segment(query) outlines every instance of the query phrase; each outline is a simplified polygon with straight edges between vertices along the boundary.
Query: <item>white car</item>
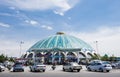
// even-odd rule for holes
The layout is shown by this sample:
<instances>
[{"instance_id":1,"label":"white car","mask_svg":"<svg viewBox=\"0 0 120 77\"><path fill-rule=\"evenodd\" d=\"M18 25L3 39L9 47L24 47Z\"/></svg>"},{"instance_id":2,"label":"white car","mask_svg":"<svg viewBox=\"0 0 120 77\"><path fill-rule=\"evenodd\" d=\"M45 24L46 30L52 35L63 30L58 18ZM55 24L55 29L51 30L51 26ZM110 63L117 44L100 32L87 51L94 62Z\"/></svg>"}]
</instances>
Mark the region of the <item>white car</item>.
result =
<instances>
[{"instance_id":1,"label":"white car","mask_svg":"<svg viewBox=\"0 0 120 77\"><path fill-rule=\"evenodd\" d=\"M30 71L32 72L41 71L45 72L46 68L46 65L45 65L41 63L39 64L35 64L31 66L30 67Z\"/></svg>"},{"instance_id":2,"label":"white car","mask_svg":"<svg viewBox=\"0 0 120 77\"><path fill-rule=\"evenodd\" d=\"M82 68L83 67L78 64L79 63L72 62L68 63L67 62L64 66L63 64L63 71L67 71L66 70L74 72L72 71L77 70L78 73Z\"/></svg>"},{"instance_id":3,"label":"white car","mask_svg":"<svg viewBox=\"0 0 120 77\"><path fill-rule=\"evenodd\" d=\"M105 72L109 72L112 68L113 67L109 64L104 63L100 62L98 63L92 63L90 64L86 67L88 71L96 71Z\"/></svg>"},{"instance_id":4,"label":"white car","mask_svg":"<svg viewBox=\"0 0 120 77\"><path fill-rule=\"evenodd\" d=\"M103 61L99 60L93 60L89 62L91 63L89 64L94 63L99 63Z\"/></svg>"},{"instance_id":5,"label":"white car","mask_svg":"<svg viewBox=\"0 0 120 77\"><path fill-rule=\"evenodd\" d=\"M0 72L5 71L5 68L2 64L1 62L0 64Z\"/></svg>"}]
</instances>

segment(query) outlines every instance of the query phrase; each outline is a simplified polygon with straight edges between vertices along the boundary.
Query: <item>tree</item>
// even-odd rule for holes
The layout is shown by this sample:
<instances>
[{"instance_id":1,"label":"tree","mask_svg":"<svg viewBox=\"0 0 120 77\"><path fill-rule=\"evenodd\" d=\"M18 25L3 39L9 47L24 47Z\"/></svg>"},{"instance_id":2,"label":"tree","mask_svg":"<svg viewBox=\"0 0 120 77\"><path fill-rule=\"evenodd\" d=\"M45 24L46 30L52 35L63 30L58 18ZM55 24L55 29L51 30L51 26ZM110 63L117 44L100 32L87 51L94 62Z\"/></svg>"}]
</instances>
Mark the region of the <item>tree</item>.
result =
<instances>
[{"instance_id":1,"label":"tree","mask_svg":"<svg viewBox=\"0 0 120 77\"><path fill-rule=\"evenodd\" d=\"M8 57L3 54L1 54L0 57L0 62L4 62L4 61L8 60Z\"/></svg>"},{"instance_id":2,"label":"tree","mask_svg":"<svg viewBox=\"0 0 120 77\"><path fill-rule=\"evenodd\" d=\"M12 56L11 58L10 56L9 61L14 62L15 62L14 58Z\"/></svg>"},{"instance_id":3,"label":"tree","mask_svg":"<svg viewBox=\"0 0 120 77\"><path fill-rule=\"evenodd\" d=\"M100 58L96 55L93 55L92 58L92 60L97 59L98 59Z\"/></svg>"},{"instance_id":4,"label":"tree","mask_svg":"<svg viewBox=\"0 0 120 77\"><path fill-rule=\"evenodd\" d=\"M100 58L102 59L100 60L106 61L110 60L109 59L108 55L106 54Z\"/></svg>"},{"instance_id":5,"label":"tree","mask_svg":"<svg viewBox=\"0 0 120 77\"><path fill-rule=\"evenodd\" d=\"M109 57L109 60L112 62L116 61L116 57L113 55Z\"/></svg>"}]
</instances>

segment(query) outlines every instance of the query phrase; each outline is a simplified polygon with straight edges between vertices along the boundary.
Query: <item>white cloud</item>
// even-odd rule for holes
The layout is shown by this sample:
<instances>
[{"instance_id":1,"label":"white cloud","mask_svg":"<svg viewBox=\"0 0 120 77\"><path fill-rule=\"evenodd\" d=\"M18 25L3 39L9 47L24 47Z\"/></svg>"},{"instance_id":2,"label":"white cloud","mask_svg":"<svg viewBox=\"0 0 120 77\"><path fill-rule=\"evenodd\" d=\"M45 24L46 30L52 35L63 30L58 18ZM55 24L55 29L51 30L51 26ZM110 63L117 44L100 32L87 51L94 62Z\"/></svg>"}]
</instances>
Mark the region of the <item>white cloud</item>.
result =
<instances>
[{"instance_id":1,"label":"white cloud","mask_svg":"<svg viewBox=\"0 0 120 77\"><path fill-rule=\"evenodd\" d=\"M9 7L9 9L13 10L17 9L14 7Z\"/></svg>"},{"instance_id":2,"label":"white cloud","mask_svg":"<svg viewBox=\"0 0 120 77\"><path fill-rule=\"evenodd\" d=\"M36 27L39 27L40 26L40 27L48 30L52 30L53 28L51 26L48 26L48 25L41 25L40 23L34 20L25 20L25 21L27 24L30 24L31 26L36 26ZM40 25L41 25L41 26Z\"/></svg>"},{"instance_id":3,"label":"white cloud","mask_svg":"<svg viewBox=\"0 0 120 77\"><path fill-rule=\"evenodd\" d=\"M39 24L37 21L33 20L25 20L25 22L34 26Z\"/></svg>"},{"instance_id":4,"label":"white cloud","mask_svg":"<svg viewBox=\"0 0 120 77\"><path fill-rule=\"evenodd\" d=\"M102 55L106 54L110 55L114 54L116 56L120 56L119 51L120 53L120 46L119 48L120 44L120 41L119 43L120 37L120 27L103 27L99 28L97 31L90 33L91 32L87 33L75 32L66 32L69 33L71 35L72 35L81 39L87 42L96 50L96 46L95 41L98 41L98 51L99 49L98 53L100 53Z\"/></svg>"},{"instance_id":5,"label":"white cloud","mask_svg":"<svg viewBox=\"0 0 120 77\"><path fill-rule=\"evenodd\" d=\"M65 12L69 10L74 7L75 4L76 6L76 2L77 3L81 0L7 0L3 1L5 2L9 5L16 7L23 10L50 10L48 9L54 10L52 11L56 14L64 15L64 11ZM14 9L12 6L11 9Z\"/></svg>"},{"instance_id":6,"label":"white cloud","mask_svg":"<svg viewBox=\"0 0 120 77\"><path fill-rule=\"evenodd\" d=\"M11 14L7 13L0 13L1 16L13 16Z\"/></svg>"},{"instance_id":7,"label":"white cloud","mask_svg":"<svg viewBox=\"0 0 120 77\"><path fill-rule=\"evenodd\" d=\"M52 30L53 28L51 26L43 25L40 27L47 29L48 30Z\"/></svg>"},{"instance_id":8,"label":"white cloud","mask_svg":"<svg viewBox=\"0 0 120 77\"><path fill-rule=\"evenodd\" d=\"M10 27L10 25L5 23L0 22L0 26L8 28Z\"/></svg>"}]
</instances>

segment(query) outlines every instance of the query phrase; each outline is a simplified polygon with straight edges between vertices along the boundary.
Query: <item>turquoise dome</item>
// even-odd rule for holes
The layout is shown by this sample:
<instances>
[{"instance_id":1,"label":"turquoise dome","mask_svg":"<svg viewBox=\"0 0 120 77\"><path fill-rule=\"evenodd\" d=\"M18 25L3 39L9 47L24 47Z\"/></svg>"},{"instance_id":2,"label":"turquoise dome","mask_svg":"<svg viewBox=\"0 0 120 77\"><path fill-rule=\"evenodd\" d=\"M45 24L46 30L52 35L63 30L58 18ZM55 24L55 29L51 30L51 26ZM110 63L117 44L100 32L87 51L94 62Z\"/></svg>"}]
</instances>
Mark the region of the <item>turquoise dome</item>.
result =
<instances>
[{"instance_id":1,"label":"turquoise dome","mask_svg":"<svg viewBox=\"0 0 120 77\"><path fill-rule=\"evenodd\" d=\"M82 49L88 51L86 50L92 51L93 49L91 46L82 40L77 38L73 36L67 35L63 33L57 33L57 34L44 39L39 41L30 48L29 50L36 49L51 49L55 48L66 49L78 49L76 48Z\"/></svg>"}]
</instances>

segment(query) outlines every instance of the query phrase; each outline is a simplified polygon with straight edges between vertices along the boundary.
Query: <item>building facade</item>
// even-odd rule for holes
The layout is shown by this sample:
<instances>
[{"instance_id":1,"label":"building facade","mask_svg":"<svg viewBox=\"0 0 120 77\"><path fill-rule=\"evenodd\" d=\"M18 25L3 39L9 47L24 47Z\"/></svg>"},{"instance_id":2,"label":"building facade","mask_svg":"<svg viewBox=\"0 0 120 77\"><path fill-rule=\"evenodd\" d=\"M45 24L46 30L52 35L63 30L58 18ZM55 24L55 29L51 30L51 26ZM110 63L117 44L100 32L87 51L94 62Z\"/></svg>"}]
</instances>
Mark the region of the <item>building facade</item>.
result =
<instances>
[{"instance_id":1,"label":"building facade","mask_svg":"<svg viewBox=\"0 0 120 77\"><path fill-rule=\"evenodd\" d=\"M66 61L78 62L79 63L82 57L83 58L90 58L94 55L96 55L96 54L93 48L88 44L82 40L77 38L73 36L67 35L62 32L58 32L57 34L49 37L45 39L39 41L30 48L29 48L27 52L26 57L27 58L33 61L34 62L43 62L47 64L56 62L61 64L62 63Z\"/></svg>"}]
</instances>

